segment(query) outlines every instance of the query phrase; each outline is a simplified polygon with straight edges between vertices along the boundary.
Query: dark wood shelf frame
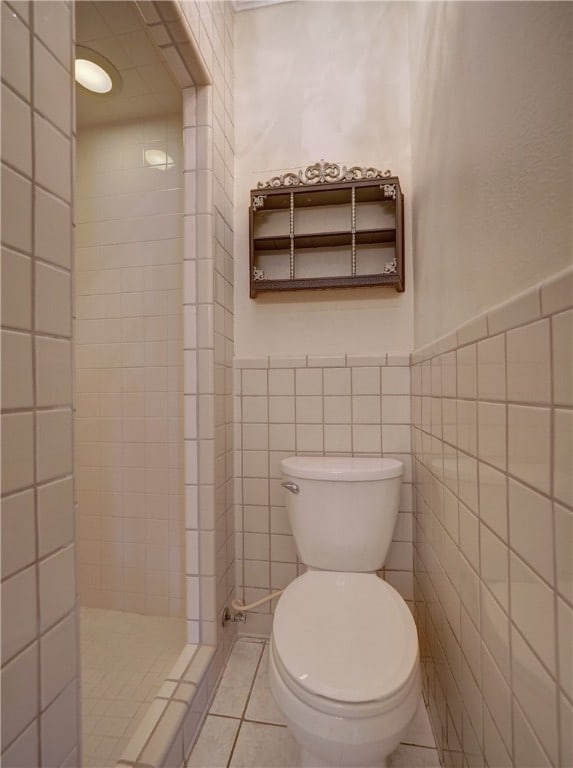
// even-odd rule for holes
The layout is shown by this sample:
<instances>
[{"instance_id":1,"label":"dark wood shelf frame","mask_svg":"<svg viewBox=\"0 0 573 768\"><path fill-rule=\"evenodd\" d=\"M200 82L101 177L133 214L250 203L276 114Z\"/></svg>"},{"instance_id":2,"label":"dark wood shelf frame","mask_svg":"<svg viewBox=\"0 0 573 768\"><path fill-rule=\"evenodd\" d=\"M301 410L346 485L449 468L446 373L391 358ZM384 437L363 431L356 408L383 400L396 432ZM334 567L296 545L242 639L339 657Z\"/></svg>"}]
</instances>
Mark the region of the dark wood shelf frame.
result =
<instances>
[{"instance_id":1,"label":"dark wood shelf frame","mask_svg":"<svg viewBox=\"0 0 573 768\"><path fill-rule=\"evenodd\" d=\"M261 292L293 290L393 285L397 291L404 292L403 197L398 178L371 168L347 168L321 161L296 174L285 174L262 184L250 193L250 295L253 299ZM316 231L311 231L316 217ZM265 275L264 267L271 273Z\"/></svg>"}]
</instances>

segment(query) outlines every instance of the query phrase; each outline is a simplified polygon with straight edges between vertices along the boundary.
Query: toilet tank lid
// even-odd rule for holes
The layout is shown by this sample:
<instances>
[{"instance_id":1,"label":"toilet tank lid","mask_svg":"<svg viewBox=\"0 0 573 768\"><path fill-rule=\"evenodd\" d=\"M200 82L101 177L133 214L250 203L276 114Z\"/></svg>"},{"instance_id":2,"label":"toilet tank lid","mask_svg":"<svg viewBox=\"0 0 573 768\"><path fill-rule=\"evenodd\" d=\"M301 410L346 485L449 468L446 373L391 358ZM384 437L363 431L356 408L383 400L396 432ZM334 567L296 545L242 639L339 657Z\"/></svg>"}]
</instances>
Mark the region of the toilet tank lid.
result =
<instances>
[{"instance_id":1,"label":"toilet tank lid","mask_svg":"<svg viewBox=\"0 0 573 768\"><path fill-rule=\"evenodd\" d=\"M281 469L283 474L296 478L351 482L356 481L378 480L398 477L403 474L403 464L398 460L387 458L353 457L308 457L298 456L286 458L281 461Z\"/></svg>"}]
</instances>

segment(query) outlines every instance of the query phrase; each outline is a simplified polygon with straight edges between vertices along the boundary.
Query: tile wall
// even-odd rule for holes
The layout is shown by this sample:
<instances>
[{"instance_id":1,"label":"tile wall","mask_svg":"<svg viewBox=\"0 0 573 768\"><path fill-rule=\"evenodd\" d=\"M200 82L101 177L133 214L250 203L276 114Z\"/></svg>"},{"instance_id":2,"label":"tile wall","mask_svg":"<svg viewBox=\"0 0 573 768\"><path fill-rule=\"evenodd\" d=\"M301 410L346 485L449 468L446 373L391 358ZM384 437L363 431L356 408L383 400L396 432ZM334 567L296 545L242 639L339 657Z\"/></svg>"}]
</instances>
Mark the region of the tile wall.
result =
<instances>
[{"instance_id":1,"label":"tile wall","mask_svg":"<svg viewBox=\"0 0 573 768\"><path fill-rule=\"evenodd\" d=\"M573 273L571 268L477 318L412 356L412 411L416 517L414 554L416 610L424 664L424 683L439 747L444 750L446 765L536 767L573 765L572 723L573 515L573 391L572 368L573 330Z\"/></svg>"},{"instance_id":2,"label":"tile wall","mask_svg":"<svg viewBox=\"0 0 573 768\"><path fill-rule=\"evenodd\" d=\"M183 454L182 252L183 162L181 114L163 118L142 118L134 122L100 126L78 131L76 190L76 428L78 516L79 583L82 605L161 615L184 615ZM170 162L152 168L144 160L149 148L167 152Z\"/></svg>"},{"instance_id":3,"label":"tile wall","mask_svg":"<svg viewBox=\"0 0 573 768\"><path fill-rule=\"evenodd\" d=\"M301 573L302 565L298 560L285 507L284 491L280 486L280 460L288 455L355 455L395 457L405 465L399 514L393 541L384 570L384 577L409 601L413 600L412 498L410 440L410 382L409 353L365 357L347 355L320 357L241 359L235 360L235 441L237 560L238 598L251 602L284 587ZM248 615L245 631L269 633L271 628L274 603L268 603Z\"/></svg>"},{"instance_id":4,"label":"tile wall","mask_svg":"<svg viewBox=\"0 0 573 768\"><path fill-rule=\"evenodd\" d=\"M41 3L2 3L2 230L2 511L2 765L71 766L79 763L78 668L72 460L72 398L71 301L73 122L73 94L71 72L73 44L73 8L69 3L48 1Z\"/></svg>"},{"instance_id":5,"label":"tile wall","mask_svg":"<svg viewBox=\"0 0 573 768\"><path fill-rule=\"evenodd\" d=\"M235 630L231 624L222 632L220 622L224 606L234 591L233 469L232 428L233 288L233 197L234 181L233 94L233 39L234 23L232 5L224 2L202 3L186 2L180 4L182 16L180 22L197 45L210 84L184 90L185 193L187 201L184 222L184 408L186 552L188 641L219 646L215 661L220 668Z\"/></svg>"}]
</instances>

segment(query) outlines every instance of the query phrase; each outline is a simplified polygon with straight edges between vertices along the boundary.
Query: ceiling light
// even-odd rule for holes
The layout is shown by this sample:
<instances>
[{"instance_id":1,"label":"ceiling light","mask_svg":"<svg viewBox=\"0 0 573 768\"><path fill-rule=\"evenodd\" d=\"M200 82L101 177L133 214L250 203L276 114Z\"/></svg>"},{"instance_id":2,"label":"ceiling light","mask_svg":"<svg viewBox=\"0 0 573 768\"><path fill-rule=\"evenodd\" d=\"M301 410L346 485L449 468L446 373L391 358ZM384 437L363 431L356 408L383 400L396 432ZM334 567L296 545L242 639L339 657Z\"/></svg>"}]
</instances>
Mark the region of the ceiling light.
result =
<instances>
[{"instance_id":1,"label":"ceiling light","mask_svg":"<svg viewBox=\"0 0 573 768\"><path fill-rule=\"evenodd\" d=\"M158 149L147 149L144 153L145 161L148 166L161 170L165 170L174 165L174 160L165 151Z\"/></svg>"},{"instance_id":2,"label":"ceiling light","mask_svg":"<svg viewBox=\"0 0 573 768\"><path fill-rule=\"evenodd\" d=\"M76 59L75 64L75 78L78 83L89 90L98 93L108 93L112 88L112 79L104 69L94 62L84 59Z\"/></svg>"},{"instance_id":3,"label":"ceiling light","mask_svg":"<svg viewBox=\"0 0 573 768\"><path fill-rule=\"evenodd\" d=\"M94 50L78 45L76 49L75 70L75 79L78 84L90 92L103 95L108 94L113 90L114 96L121 88L121 77L118 71L109 60Z\"/></svg>"}]
</instances>

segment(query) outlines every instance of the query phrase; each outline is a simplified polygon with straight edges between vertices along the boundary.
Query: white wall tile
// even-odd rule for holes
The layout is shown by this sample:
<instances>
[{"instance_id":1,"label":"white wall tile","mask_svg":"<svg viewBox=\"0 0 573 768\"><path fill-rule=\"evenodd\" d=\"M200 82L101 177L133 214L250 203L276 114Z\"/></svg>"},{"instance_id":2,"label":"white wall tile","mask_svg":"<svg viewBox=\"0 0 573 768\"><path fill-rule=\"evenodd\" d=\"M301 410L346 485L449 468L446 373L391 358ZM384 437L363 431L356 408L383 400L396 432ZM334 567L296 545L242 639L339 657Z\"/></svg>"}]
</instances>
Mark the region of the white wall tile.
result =
<instances>
[{"instance_id":1,"label":"white wall tile","mask_svg":"<svg viewBox=\"0 0 573 768\"><path fill-rule=\"evenodd\" d=\"M550 377L551 373L550 356L550 329L548 320L543 320L538 322L518 328L507 333L507 381L508 399L516 402L549 403L551 398Z\"/></svg>"},{"instance_id":2,"label":"white wall tile","mask_svg":"<svg viewBox=\"0 0 573 768\"><path fill-rule=\"evenodd\" d=\"M3 231L2 236L4 244L26 252L30 252L32 240L32 186L30 182L10 169L3 165L1 183L3 206Z\"/></svg>"},{"instance_id":3,"label":"white wall tile","mask_svg":"<svg viewBox=\"0 0 573 768\"><path fill-rule=\"evenodd\" d=\"M36 581L35 568L31 567L2 582L2 600L4 623L2 635L2 659L3 663L17 655L23 648L34 640L37 630L36 624L37 606Z\"/></svg>"},{"instance_id":4,"label":"white wall tile","mask_svg":"<svg viewBox=\"0 0 573 768\"><path fill-rule=\"evenodd\" d=\"M1 314L3 325L28 331L31 327L31 319L32 315L31 308L31 260L25 256L3 248L2 253L1 276L2 301Z\"/></svg>"},{"instance_id":5,"label":"white wall tile","mask_svg":"<svg viewBox=\"0 0 573 768\"><path fill-rule=\"evenodd\" d=\"M2 159L8 163L14 168L27 176L31 176L32 169L31 110L28 103L2 84L1 91L1 97L3 105L1 125L2 131Z\"/></svg>"},{"instance_id":6,"label":"white wall tile","mask_svg":"<svg viewBox=\"0 0 573 768\"><path fill-rule=\"evenodd\" d=\"M573 382L571 352L573 345L573 309L554 316L552 320L553 368L553 392L554 402L558 405L573 405Z\"/></svg>"},{"instance_id":7,"label":"white wall tile","mask_svg":"<svg viewBox=\"0 0 573 768\"><path fill-rule=\"evenodd\" d=\"M33 415L29 413L18 413L14 414L2 414L2 492L7 493L22 489L32 484L33 480Z\"/></svg>"},{"instance_id":8,"label":"white wall tile","mask_svg":"<svg viewBox=\"0 0 573 768\"><path fill-rule=\"evenodd\" d=\"M2 396L2 407L6 409L21 409L33 407L32 347L32 339L30 334L10 331L1 331L2 364L1 386Z\"/></svg>"},{"instance_id":9,"label":"white wall tile","mask_svg":"<svg viewBox=\"0 0 573 768\"><path fill-rule=\"evenodd\" d=\"M55 553L40 564L39 571L40 597L40 622L42 631L49 628L73 609L75 601L75 572L74 549L72 545Z\"/></svg>"},{"instance_id":10,"label":"white wall tile","mask_svg":"<svg viewBox=\"0 0 573 768\"><path fill-rule=\"evenodd\" d=\"M30 40L27 28L20 18L8 5L4 4L2 8L2 26L3 30L1 58L2 74L3 79L17 92L25 99L30 99Z\"/></svg>"},{"instance_id":11,"label":"white wall tile","mask_svg":"<svg viewBox=\"0 0 573 768\"><path fill-rule=\"evenodd\" d=\"M4 667L1 674L2 688L4 692L10 691L10 706L2 706L2 726L3 744L9 744L38 714L38 692L37 688L38 676L38 649L35 642Z\"/></svg>"}]
</instances>

